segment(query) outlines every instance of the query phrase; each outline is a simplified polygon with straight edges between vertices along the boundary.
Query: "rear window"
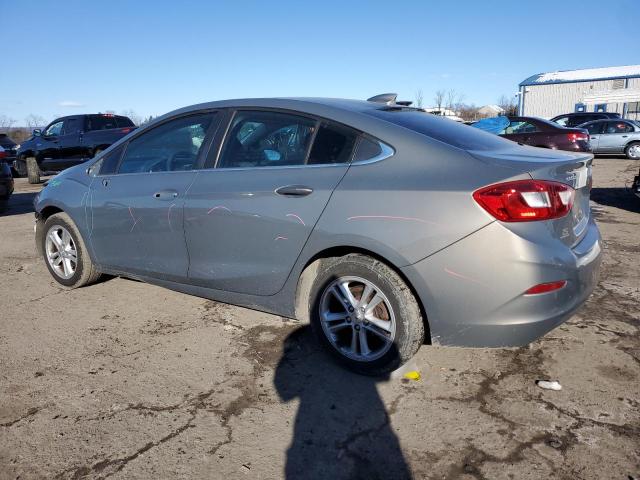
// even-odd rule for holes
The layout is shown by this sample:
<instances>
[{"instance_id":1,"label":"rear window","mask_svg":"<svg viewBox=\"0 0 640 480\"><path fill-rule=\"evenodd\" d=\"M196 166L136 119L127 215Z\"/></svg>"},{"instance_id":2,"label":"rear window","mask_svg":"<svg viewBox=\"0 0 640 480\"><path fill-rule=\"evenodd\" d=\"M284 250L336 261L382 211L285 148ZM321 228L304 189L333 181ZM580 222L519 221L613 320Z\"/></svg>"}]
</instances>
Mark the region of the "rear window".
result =
<instances>
[{"instance_id":1,"label":"rear window","mask_svg":"<svg viewBox=\"0 0 640 480\"><path fill-rule=\"evenodd\" d=\"M8 136L4 134L0 134L0 146L11 149L16 145Z\"/></svg>"},{"instance_id":2,"label":"rear window","mask_svg":"<svg viewBox=\"0 0 640 480\"><path fill-rule=\"evenodd\" d=\"M452 146L466 150L491 150L512 147L513 142L475 128L447 119L442 119L428 113L413 110L384 110L376 109L365 112L375 117L406 128Z\"/></svg>"},{"instance_id":3,"label":"rear window","mask_svg":"<svg viewBox=\"0 0 640 480\"><path fill-rule=\"evenodd\" d=\"M121 116L105 115L90 115L88 121L87 129L90 131L97 130L105 130L118 128L131 127L135 126L129 118Z\"/></svg>"}]
</instances>

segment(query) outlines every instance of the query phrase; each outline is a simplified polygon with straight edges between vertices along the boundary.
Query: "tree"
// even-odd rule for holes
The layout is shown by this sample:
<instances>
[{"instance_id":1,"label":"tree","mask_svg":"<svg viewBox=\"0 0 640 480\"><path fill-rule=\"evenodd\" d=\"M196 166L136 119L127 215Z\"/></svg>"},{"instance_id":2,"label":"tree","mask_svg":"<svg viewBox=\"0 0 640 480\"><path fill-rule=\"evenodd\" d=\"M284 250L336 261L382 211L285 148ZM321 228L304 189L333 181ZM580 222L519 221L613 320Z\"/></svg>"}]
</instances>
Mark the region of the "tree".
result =
<instances>
[{"instance_id":1,"label":"tree","mask_svg":"<svg viewBox=\"0 0 640 480\"><path fill-rule=\"evenodd\" d=\"M4 130L8 130L16 123L15 119L10 118L5 115L0 115L0 129Z\"/></svg>"},{"instance_id":2,"label":"tree","mask_svg":"<svg viewBox=\"0 0 640 480\"><path fill-rule=\"evenodd\" d=\"M423 93L422 89L418 89L416 92L415 97L415 103L416 107L421 108L423 107Z\"/></svg>"},{"instance_id":3,"label":"tree","mask_svg":"<svg viewBox=\"0 0 640 480\"><path fill-rule=\"evenodd\" d=\"M136 113L133 109L129 109L121 112L121 115L126 116L131 119L133 123L137 126L141 124L143 120L141 116Z\"/></svg>"},{"instance_id":4,"label":"tree","mask_svg":"<svg viewBox=\"0 0 640 480\"><path fill-rule=\"evenodd\" d=\"M498 106L504 110L504 115L510 116L509 115L513 116L517 115L518 111L518 106L513 97L509 97L506 95L502 95L498 100Z\"/></svg>"},{"instance_id":5,"label":"tree","mask_svg":"<svg viewBox=\"0 0 640 480\"><path fill-rule=\"evenodd\" d=\"M447 90L446 99L446 108L457 114L459 108L462 104L463 97L465 96L457 92L453 89Z\"/></svg>"},{"instance_id":6,"label":"tree","mask_svg":"<svg viewBox=\"0 0 640 480\"><path fill-rule=\"evenodd\" d=\"M443 90L439 90L435 92L434 101L434 107L435 105L440 112L441 110L445 96L445 91Z\"/></svg>"},{"instance_id":7,"label":"tree","mask_svg":"<svg viewBox=\"0 0 640 480\"><path fill-rule=\"evenodd\" d=\"M46 120L41 116L33 114L29 114L25 119L26 126L30 129L32 129L42 127L46 125Z\"/></svg>"}]
</instances>

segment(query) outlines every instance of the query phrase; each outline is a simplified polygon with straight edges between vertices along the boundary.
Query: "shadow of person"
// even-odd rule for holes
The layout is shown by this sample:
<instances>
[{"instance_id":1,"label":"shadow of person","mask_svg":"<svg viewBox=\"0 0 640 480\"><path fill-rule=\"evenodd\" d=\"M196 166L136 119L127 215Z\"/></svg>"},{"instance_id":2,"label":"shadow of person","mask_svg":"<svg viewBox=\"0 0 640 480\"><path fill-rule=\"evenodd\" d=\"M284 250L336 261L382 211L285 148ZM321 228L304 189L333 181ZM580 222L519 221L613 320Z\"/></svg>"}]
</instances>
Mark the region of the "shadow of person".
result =
<instances>
[{"instance_id":1,"label":"shadow of person","mask_svg":"<svg viewBox=\"0 0 640 480\"><path fill-rule=\"evenodd\" d=\"M355 374L336 364L323 352L313 337L310 326L304 326L291 333L285 340L283 355L276 369L274 383L280 398L286 402L298 398L300 403L295 422L293 439L287 453L285 476L287 480L308 479L411 479L412 475L403 455L398 439L391 427L389 416L376 388L376 382L388 381L389 377L368 377Z\"/></svg>"}]
</instances>

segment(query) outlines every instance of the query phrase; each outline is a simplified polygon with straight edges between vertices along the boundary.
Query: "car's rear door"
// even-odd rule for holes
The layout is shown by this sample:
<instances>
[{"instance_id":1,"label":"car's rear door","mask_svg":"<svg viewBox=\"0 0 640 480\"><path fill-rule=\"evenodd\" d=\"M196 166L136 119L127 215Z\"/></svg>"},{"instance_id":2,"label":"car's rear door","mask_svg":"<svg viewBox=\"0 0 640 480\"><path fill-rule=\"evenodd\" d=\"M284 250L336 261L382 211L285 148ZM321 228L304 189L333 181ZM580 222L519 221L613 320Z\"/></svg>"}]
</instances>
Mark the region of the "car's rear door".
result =
<instances>
[{"instance_id":1,"label":"car's rear door","mask_svg":"<svg viewBox=\"0 0 640 480\"><path fill-rule=\"evenodd\" d=\"M301 114L279 111L239 110L234 112L220 143L219 154L210 159L212 169L201 171L188 192L185 208L185 233L190 259L189 278L192 283L220 290L258 295L272 295L282 288L296 260L336 186L347 171L358 132Z\"/></svg>"},{"instance_id":2,"label":"car's rear door","mask_svg":"<svg viewBox=\"0 0 640 480\"><path fill-rule=\"evenodd\" d=\"M60 168L67 168L83 161L85 157L81 145L81 133L84 129L84 116L80 115L65 118L61 134L59 138L60 157L59 160Z\"/></svg>"},{"instance_id":3,"label":"car's rear door","mask_svg":"<svg viewBox=\"0 0 640 480\"><path fill-rule=\"evenodd\" d=\"M167 121L133 138L128 143L105 156L98 176L93 179L89 201L90 215L91 243L98 263L106 269L178 281L187 280L188 255L184 237L183 222L183 210L185 193L197 175L198 162L203 160L208 143L217 125L217 116L215 111L181 116Z\"/></svg>"},{"instance_id":4,"label":"car's rear door","mask_svg":"<svg viewBox=\"0 0 640 480\"><path fill-rule=\"evenodd\" d=\"M631 124L622 120L608 120L600 137L598 148L598 152L603 153L622 153L631 135L633 134L634 128Z\"/></svg>"},{"instance_id":5,"label":"car's rear door","mask_svg":"<svg viewBox=\"0 0 640 480\"><path fill-rule=\"evenodd\" d=\"M606 123L605 121L594 121L578 128L585 128L589 132L590 140L590 144L593 152L598 152L599 150L600 138Z\"/></svg>"}]
</instances>

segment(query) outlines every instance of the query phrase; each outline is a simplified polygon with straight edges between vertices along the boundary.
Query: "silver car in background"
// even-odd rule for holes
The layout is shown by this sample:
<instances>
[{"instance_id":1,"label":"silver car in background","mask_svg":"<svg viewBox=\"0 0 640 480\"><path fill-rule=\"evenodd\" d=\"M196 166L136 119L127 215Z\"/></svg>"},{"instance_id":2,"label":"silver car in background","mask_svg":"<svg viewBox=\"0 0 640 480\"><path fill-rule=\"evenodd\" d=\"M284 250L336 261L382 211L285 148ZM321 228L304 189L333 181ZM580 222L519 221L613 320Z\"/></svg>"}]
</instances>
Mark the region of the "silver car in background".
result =
<instances>
[{"instance_id":1,"label":"silver car in background","mask_svg":"<svg viewBox=\"0 0 640 480\"><path fill-rule=\"evenodd\" d=\"M395 95L383 95L367 101L307 98L230 100L197 105L174 111L131 133L84 165L69 168L50 181L36 199L36 243L51 274L62 285L72 288L94 283L102 273L130 277L194 295L310 321L319 341L339 360L353 370L370 375L391 371L412 357L423 343L477 347L519 346L531 342L566 320L587 298L596 284L602 241L589 209L592 155L527 147L395 102Z\"/></svg>"},{"instance_id":2,"label":"silver car in background","mask_svg":"<svg viewBox=\"0 0 640 480\"><path fill-rule=\"evenodd\" d=\"M624 154L630 159L640 159L640 125L637 121L621 119L604 119L583 123L578 128L583 128L588 130L590 135L590 143L594 154Z\"/></svg>"}]
</instances>

